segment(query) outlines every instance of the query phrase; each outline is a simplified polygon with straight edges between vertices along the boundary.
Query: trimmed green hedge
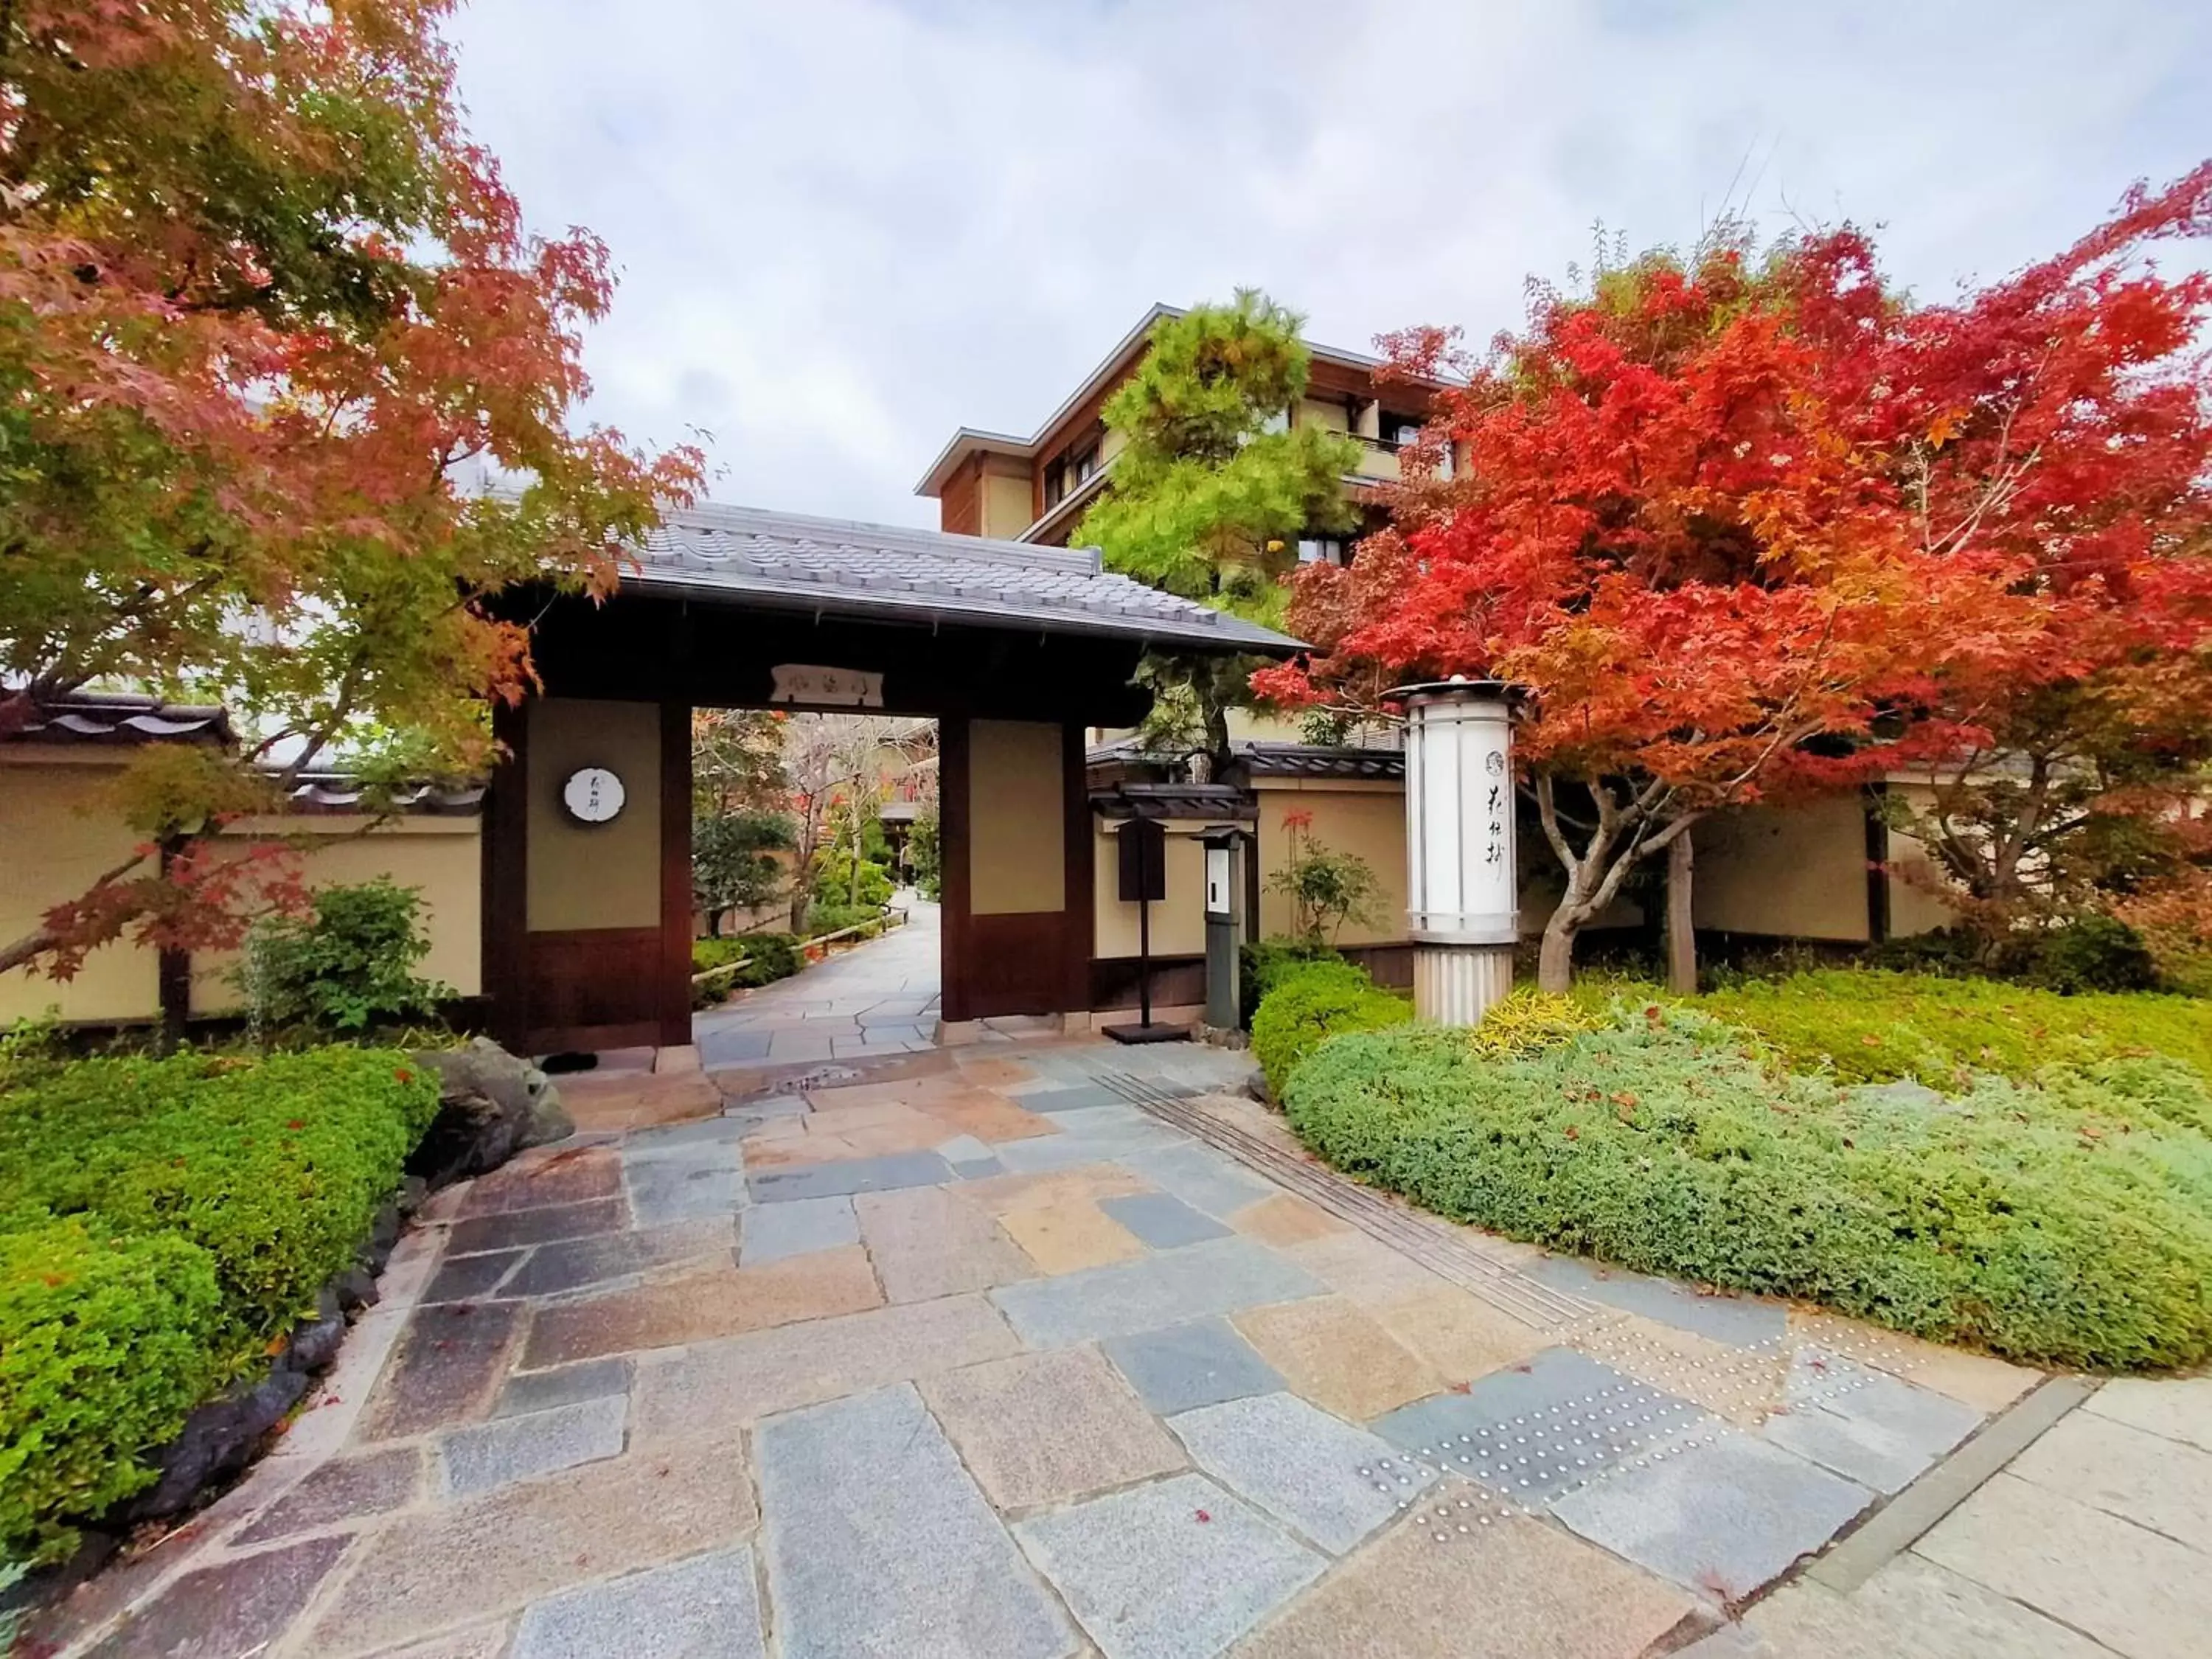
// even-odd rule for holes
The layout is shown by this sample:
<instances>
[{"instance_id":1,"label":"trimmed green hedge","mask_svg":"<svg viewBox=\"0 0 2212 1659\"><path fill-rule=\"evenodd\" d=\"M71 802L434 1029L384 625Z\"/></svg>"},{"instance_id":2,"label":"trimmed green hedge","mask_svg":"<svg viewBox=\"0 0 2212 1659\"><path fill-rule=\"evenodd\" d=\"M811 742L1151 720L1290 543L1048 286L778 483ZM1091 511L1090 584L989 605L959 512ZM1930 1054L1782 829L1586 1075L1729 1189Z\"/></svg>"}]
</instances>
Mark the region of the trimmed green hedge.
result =
<instances>
[{"instance_id":1,"label":"trimmed green hedge","mask_svg":"<svg viewBox=\"0 0 2212 1659\"><path fill-rule=\"evenodd\" d=\"M694 987L694 1006L709 1006L720 1003L735 989L757 988L798 973L806 964L798 936L785 933L757 933L694 940L692 947L693 973L697 974L740 960L748 960L748 966Z\"/></svg>"},{"instance_id":2,"label":"trimmed green hedge","mask_svg":"<svg viewBox=\"0 0 2212 1659\"><path fill-rule=\"evenodd\" d=\"M1295 1068L1328 1038L1340 1033L1376 1030L1411 1021L1413 1012L1408 1000L1377 988L1366 972L1341 959L1331 958L1285 963L1271 971L1252 1022L1251 1045L1271 1094L1279 1098Z\"/></svg>"},{"instance_id":3,"label":"trimmed green hedge","mask_svg":"<svg viewBox=\"0 0 2212 1659\"><path fill-rule=\"evenodd\" d=\"M2047 1065L2026 1081L1978 1073L1942 1096L1914 1083L1858 1087L1780 1071L1732 1025L1659 1002L1619 1011L1607 1027L1508 1059L1485 1057L1468 1034L1417 1030L1344 1036L1312 1055L1288 1081L1285 1104L1296 1131L1331 1164L1445 1213L1514 1237L1717 1285L1809 1299L1927 1338L1972 1343L2032 1363L2118 1369L2191 1364L2212 1356L2212 1086L2194 1066L2167 1056L2103 1057ZM1784 1030L1808 1047L1850 1048L1849 1020L1817 1046L1809 1036L1838 1010L1767 1000L1763 1034Z\"/></svg>"},{"instance_id":4,"label":"trimmed green hedge","mask_svg":"<svg viewBox=\"0 0 2212 1659\"><path fill-rule=\"evenodd\" d=\"M183 1054L164 1060L99 1059L37 1069L0 1094L0 1553L59 1554L70 1542L68 1522L96 1514L151 1479L137 1458L174 1437L191 1407L233 1380L257 1370L326 1282L349 1266L438 1106L437 1078L397 1051L333 1048L252 1060Z\"/></svg>"},{"instance_id":5,"label":"trimmed green hedge","mask_svg":"<svg viewBox=\"0 0 2212 1659\"><path fill-rule=\"evenodd\" d=\"M1812 1071L1825 1065L1846 1081L1881 1081L1911 1077L1943 1087L1972 1069L2023 1080L2054 1060L2093 1066L2109 1060L2159 1054L2188 1064L2212 1081L2212 1001L2186 996L2136 993L2066 994L1986 980L1940 977L1881 970L1840 969L1797 974L1777 981L1748 982L1699 997L1692 1005L1760 1037L1792 1068Z\"/></svg>"}]
</instances>

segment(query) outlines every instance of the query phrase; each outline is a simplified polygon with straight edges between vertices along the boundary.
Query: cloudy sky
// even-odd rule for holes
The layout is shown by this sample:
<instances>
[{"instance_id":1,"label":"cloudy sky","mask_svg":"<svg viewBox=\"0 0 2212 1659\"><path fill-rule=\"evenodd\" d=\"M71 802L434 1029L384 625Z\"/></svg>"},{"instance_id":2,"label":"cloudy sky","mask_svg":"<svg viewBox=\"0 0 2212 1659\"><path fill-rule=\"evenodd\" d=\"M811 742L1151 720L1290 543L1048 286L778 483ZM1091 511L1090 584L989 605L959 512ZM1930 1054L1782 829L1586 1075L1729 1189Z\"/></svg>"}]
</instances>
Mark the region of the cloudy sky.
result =
<instances>
[{"instance_id":1,"label":"cloudy sky","mask_svg":"<svg viewBox=\"0 0 2212 1659\"><path fill-rule=\"evenodd\" d=\"M2078 235L2138 176L2164 182L2212 153L2212 7L2197 0L472 0L458 27L464 97L537 224L587 224L611 243L623 275L614 315L591 339L594 416L654 444L708 433L715 499L846 517L932 526L937 508L910 489L957 424L1027 434L1155 299L1182 304L1255 284L1308 314L1310 338L1354 349L1411 323L1457 324L1480 340L1520 317L1523 279L1587 260L1597 222L1642 246L1691 240L1731 193L1774 230L1800 220L1878 224L1890 273L1925 295L2010 269Z\"/></svg>"}]
</instances>

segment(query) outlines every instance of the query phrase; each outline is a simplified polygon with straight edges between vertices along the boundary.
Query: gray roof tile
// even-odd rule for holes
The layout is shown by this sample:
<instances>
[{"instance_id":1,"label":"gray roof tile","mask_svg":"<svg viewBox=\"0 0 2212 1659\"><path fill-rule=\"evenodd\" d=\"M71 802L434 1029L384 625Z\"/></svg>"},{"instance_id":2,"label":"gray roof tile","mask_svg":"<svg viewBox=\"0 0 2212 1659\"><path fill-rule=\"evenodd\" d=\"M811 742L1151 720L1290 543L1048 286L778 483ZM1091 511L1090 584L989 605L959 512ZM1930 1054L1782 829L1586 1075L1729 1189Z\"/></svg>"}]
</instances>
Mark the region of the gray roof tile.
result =
<instances>
[{"instance_id":1,"label":"gray roof tile","mask_svg":"<svg viewBox=\"0 0 2212 1659\"><path fill-rule=\"evenodd\" d=\"M1101 568L1097 552L714 505L672 511L634 551L639 562L623 572L623 580L781 606L858 615L1031 627L1048 632L1105 634L1185 648L1289 655L1299 644L1283 635Z\"/></svg>"}]
</instances>

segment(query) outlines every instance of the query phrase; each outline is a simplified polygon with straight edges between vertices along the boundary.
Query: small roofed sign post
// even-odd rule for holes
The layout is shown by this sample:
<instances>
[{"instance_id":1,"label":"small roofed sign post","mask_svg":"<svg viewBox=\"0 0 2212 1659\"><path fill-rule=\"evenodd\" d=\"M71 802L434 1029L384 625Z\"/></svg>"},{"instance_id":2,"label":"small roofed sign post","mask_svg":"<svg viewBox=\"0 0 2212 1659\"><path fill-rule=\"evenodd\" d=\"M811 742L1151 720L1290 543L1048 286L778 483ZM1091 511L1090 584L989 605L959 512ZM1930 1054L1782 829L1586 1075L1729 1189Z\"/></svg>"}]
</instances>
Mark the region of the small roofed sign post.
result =
<instances>
[{"instance_id":1,"label":"small roofed sign post","mask_svg":"<svg viewBox=\"0 0 2212 1659\"><path fill-rule=\"evenodd\" d=\"M1165 896L1165 831L1158 819L1131 817L1116 836L1118 860L1118 896L1123 902L1134 902L1139 905L1139 1022L1102 1027L1108 1038L1125 1043L1144 1043L1186 1040L1189 1034L1188 1026L1153 1021L1150 983L1149 904Z\"/></svg>"},{"instance_id":2,"label":"small roofed sign post","mask_svg":"<svg viewBox=\"0 0 2212 1659\"><path fill-rule=\"evenodd\" d=\"M1471 1026L1510 991L1517 925L1517 890L1510 687L1500 681L1454 679L1405 685L1386 694L1407 706L1406 742L1409 932L1414 945L1415 1011L1420 1018L1443 1025Z\"/></svg>"}]
</instances>

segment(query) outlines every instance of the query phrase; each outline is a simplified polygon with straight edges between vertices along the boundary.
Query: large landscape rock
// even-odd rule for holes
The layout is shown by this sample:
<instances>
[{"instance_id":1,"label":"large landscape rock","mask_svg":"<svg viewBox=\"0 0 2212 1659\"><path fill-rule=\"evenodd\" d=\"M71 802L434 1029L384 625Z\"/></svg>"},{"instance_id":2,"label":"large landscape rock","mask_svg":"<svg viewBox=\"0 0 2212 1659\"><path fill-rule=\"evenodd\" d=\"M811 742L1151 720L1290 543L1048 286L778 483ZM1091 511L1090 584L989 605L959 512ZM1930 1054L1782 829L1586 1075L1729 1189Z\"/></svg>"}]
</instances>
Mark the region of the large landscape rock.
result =
<instances>
[{"instance_id":1,"label":"large landscape rock","mask_svg":"<svg viewBox=\"0 0 2212 1659\"><path fill-rule=\"evenodd\" d=\"M415 1058L441 1074L441 1111L410 1161L409 1171L434 1188L493 1170L525 1148L564 1139L573 1133L573 1124L545 1073L486 1038L476 1037L461 1048L420 1051Z\"/></svg>"}]
</instances>

